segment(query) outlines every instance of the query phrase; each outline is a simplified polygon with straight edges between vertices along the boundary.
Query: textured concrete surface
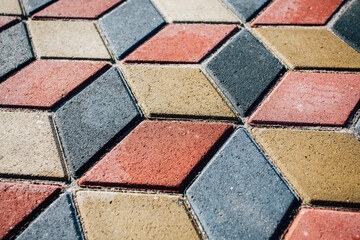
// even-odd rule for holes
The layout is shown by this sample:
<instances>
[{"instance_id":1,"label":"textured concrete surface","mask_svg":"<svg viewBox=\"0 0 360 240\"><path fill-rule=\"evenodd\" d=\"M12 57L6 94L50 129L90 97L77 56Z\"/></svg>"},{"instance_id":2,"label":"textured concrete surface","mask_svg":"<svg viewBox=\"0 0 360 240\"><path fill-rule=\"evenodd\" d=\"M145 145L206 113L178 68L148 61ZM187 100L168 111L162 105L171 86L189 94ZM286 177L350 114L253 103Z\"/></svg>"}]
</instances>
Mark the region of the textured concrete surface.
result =
<instances>
[{"instance_id":1,"label":"textured concrete surface","mask_svg":"<svg viewBox=\"0 0 360 240\"><path fill-rule=\"evenodd\" d=\"M19 1L20 0L0 0L0 14L3 15L22 15L22 12L21 7Z\"/></svg>"},{"instance_id":2,"label":"textured concrete surface","mask_svg":"<svg viewBox=\"0 0 360 240\"><path fill-rule=\"evenodd\" d=\"M252 18L257 15L255 14L260 11L263 7L270 0L250 0L252 1L246 0L222 0L232 11L244 21L248 21L252 19Z\"/></svg>"},{"instance_id":3,"label":"textured concrete surface","mask_svg":"<svg viewBox=\"0 0 360 240\"><path fill-rule=\"evenodd\" d=\"M58 0L22 0L25 11L28 16L32 15L36 12L50 4L51 4Z\"/></svg>"},{"instance_id":4,"label":"textured concrete surface","mask_svg":"<svg viewBox=\"0 0 360 240\"><path fill-rule=\"evenodd\" d=\"M355 130L360 134L360 120L358 120L355 126Z\"/></svg>"},{"instance_id":5,"label":"textured concrete surface","mask_svg":"<svg viewBox=\"0 0 360 240\"><path fill-rule=\"evenodd\" d=\"M4 16L0 16L0 31L5 30L5 29L10 27L16 23L19 22L19 18L15 17Z\"/></svg>"}]
</instances>

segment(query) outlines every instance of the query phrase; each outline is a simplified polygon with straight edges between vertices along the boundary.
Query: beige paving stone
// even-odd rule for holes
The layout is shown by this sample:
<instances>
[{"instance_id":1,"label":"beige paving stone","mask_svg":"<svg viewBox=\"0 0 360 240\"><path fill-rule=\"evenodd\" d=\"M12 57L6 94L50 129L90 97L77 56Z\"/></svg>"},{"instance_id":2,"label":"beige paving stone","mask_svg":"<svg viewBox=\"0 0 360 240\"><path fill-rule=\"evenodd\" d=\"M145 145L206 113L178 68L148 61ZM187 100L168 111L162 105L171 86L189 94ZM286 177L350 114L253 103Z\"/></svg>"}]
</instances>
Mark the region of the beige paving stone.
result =
<instances>
[{"instance_id":1,"label":"beige paving stone","mask_svg":"<svg viewBox=\"0 0 360 240\"><path fill-rule=\"evenodd\" d=\"M165 16L170 22L240 22L240 20L229 10L222 4L220 0L170 0L152 0L158 8Z\"/></svg>"},{"instance_id":2,"label":"beige paving stone","mask_svg":"<svg viewBox=\"0 0 360 240\"><path fill-rule=\"evenodd\" d=\"M93 22L67 21L31 21L29 25L31 34L37 55L46 58L64 58L87 59L102 59L107 60L111 58L95 26Z\"/></svg>"},{"instance_id":3,"label":"beige paving stone","mask_svg":"<svg viewBox=\"0 0 360 240\"><path fill-rule=\"evenodd\" d=\"M198 235L192 224L180 198L176 196L166 195L142 194L112 192L98 191L78 191L76 197L84 228L88 240L97 239L199 239Z\"/></svg>"},{"instance_id":4,"label":"beige paving stone","mask_svg":"<svg viewBox=\"0 0 360 240\"><path fill-rule=\"evenodd\" d=\"M0 0L0 15L22 15L22 12L21 7L19 1L20 0Z\"/></svg>"},{"instance_id":5,"label":"beige paving stone","mask_svg":"<svg viewBox=\"0 0 360 240\"><path fill-rule=\"evenodd\" d=\"M236 116L231 109L219 94L200 69L195 68L175 67L150 66L142 65L123 65L122 70L126 79L129 84L146 116L150 118L165 117L181 118L185 117L207 119L211 118L222 119L228 119L235 120Z\"/></svg>"},{"instance_id":6,"label":"beige paving stone","mask_svg":"<svg viewBox=\"0 0 360 240\"><path fill-rule=\"evenodd\" d=\"M348 133L321 131L270 129L253 129L252 132L256 140L269 155L276 165L297 191L302 199L309 204L351 205L360 205L360 142Z\"/></svg>"},{"instance_id":7,"label":"beige paving stone","mask_svg":"<svg viewBox=\"0 0 360 240\"><path fill-rule=\"evenodd\" d=\"M32 178L64 179L65 175L58 149L56 144L55 139L50 122L50 115L42 113L10 112L0 111L0 176L14 176L18 177L24 176Z\"/></svg>"},{"instance_id":8,"label":"beige paving stone","mask_svg":"<svg viewBox=\"0 0 360 240\"><path fill-rule=\"evenodd\" d=\"M348 45L326 29L306 29L284 28L257 28L252 30L280 59L292 69L333 69L360 69L360 54L358 53Z\"/></svg>"}]
</instances>

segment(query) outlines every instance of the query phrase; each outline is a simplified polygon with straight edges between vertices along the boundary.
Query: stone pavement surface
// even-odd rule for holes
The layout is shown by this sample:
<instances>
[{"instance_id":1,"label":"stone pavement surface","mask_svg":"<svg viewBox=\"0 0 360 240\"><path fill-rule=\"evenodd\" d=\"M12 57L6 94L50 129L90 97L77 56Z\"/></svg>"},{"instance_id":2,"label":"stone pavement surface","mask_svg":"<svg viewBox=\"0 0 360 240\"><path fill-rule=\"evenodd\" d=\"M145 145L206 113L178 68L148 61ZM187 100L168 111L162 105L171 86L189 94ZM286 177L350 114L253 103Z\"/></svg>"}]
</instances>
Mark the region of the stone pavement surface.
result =
<instances>
[{"instance_id":1,"label":"stone pavement surface","mask_svg":"<svg viewBox=\"0 0 360 240\"><path fill-rule=\"evenodd\" d=\"M250 239L360 239L360 0L109 0L0 0L0 239Z\"/></svg>"}]
</instances>

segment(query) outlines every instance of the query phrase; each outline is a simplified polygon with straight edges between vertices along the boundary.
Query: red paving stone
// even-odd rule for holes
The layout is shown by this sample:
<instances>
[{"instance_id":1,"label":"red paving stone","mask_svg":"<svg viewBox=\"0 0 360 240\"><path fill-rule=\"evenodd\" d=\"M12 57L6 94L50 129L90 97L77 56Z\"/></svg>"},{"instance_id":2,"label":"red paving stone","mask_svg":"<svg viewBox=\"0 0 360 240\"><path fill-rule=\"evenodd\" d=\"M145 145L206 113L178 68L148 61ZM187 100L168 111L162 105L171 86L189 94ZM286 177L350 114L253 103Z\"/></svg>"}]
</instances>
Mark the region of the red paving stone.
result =
<instances>
[{"instance_id":1,"label":"red paving stone","mask_svg":"<svg viewBox=\"0 0 360 240\"><path fill-rule=\"evenodd\" d=\"M163 189L175 191L181 191L185 186L187 178L193 169L202 164L219 144L223 141L233 128L232 124L212 123L156 121L142 121L132 132L80 179L79 185L84 186L90 185L118 187L133 187L157 189Z\"/></svg>"},{"instance_id":2,"label":"red paving stone","mask_svg":"<svg viewBox=\"0 0 360 240\"><path fill-rule=\"evenodd\" d=\"M327 21L341 4L345 0L275 0L266 10L255 19L252 25L274 25L278 24L283 25L325 25Z\"/></svg>"},{"instance_id":3,"label":"red paving stone","mask_svg":"<svg viewBox=\"0 0 360 240\"><path fill-rule=\"evenodd\" d=\"M284 239L285 240L300 240L304 239L319 240L336 239L341 240L345 239L354 240L360 240L360 212L350 212L319 209L302 208L292 224L289 229Z\"/></svg>"},{"instance_id":4,"label":"red paving stone","mask_svg":"<svg viewBox=\"0 0 360 240\"><path fill-rule=\"evenodd\" d=\"M1 16L0 17L0 31L5 29L6 28L7 28L12 25L20 21L20 19L15 17Z\"/></svg>"},{"instance_id":5,"label":"red paving stone","mask_svg":"<svg viewBox=\"0 0 360 240\"><path fill-rule=\"evenodd\" d=\"M315 73L305 72L288 72L281 81L250 117L248 122L253 125L260 125L264 124L277 125L315 125L338 126L343 126L360 99L360 74Z\"/></svg>"},{"instance_id":6,"label":"red paving stone","mask_svg":"<svg viewBox=\"0 0 360 240\"><path fill-rule=\"evenodd\" d=\"M18 227L23 224L30 215L35 212L37 208L42 207L44 202L52 198L61 191L61 186L49 185L40 185L19 183L1 182L0 185L0 239L7 238L11 236Z\"/></svg>"},{"instance_id":7,"label":"red paving stone","mask_svg":"<svg viewBox=\"0 0 360 240\"><path fill-rule=\"evenodd\" d=\"M54 107L59 101L70 95L72 91L76 89L87 81L92 76L108 66L106 63L96 62L70 61L48 60L39 60L32 63L0 84L0 106L11 106L36 107L50 109Z\"/></svg>"},{"instance_id":8,"label":"red paving stone","mask_svg":"<svg viewBox=\"0 0 360 240\"><path fill-rule=\"evenodd\" d=\"M198 63L231 34L238 30L238 27L234 25L221 25L199 24L173 24L167 26L152 38L146 42L127 57L124 61L129 62L147 62L151 63L155 62L160 63Z\"/></svg>"}]
</instances>

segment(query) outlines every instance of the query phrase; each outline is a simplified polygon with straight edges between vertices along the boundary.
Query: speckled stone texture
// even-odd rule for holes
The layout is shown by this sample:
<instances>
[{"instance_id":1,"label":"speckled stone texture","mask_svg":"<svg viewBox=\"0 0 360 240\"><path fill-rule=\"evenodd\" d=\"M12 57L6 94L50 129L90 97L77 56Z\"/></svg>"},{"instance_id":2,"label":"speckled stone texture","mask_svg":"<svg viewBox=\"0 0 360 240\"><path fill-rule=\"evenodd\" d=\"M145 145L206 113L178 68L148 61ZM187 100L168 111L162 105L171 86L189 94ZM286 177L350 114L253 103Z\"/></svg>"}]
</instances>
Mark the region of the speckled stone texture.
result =
<instances>
[{"instance_id":1,"label":"speckled stone texture","mask_svg":"<svg viewBox=\"0 0 360 240\"><path fill-rule=\"evenodd\" d=\"M232 11L244 21L248 21L252 19L270 0L250 0L252 1L246 0L222 0Z\"/></svg>"},{"instance_id":2,"label":"speckled stone texture","mask_svg":"<svg viewBox=\"0 0 360 240\"><path fill-rule=\"evenodd\" d=\"M16 17L2 16L0 16L0 31L4 30L12 26L18 22L20 21L20 19Z\"/></svg>"},{"instance_id":3,"label":"speckled stone texture","mask_svg":"<svg viewBox=\"0 0 360 240\"><path fill-rule=\"evenodd\" d=\"M28 16L32 15L36 12L49 5L53 3L58 0L22 0L25 11ZM75 2L77 1L72 1Z\"/></svg>"},{"instance_id":4,"label":"speckled stone texture","mask_svg":"<svg viewBox=\"0 0 360 240\"><path fill-rule=\"evenodd\" d=\"M0 14L3 15L18 15L18 16L22 15L22 12L21 7L19 1L20 0L0 0Z\"/></svg>"},{"instance_id":5,"label":"speckled stone texture","mask_svg":"<svg viewBox=\"0 0 360 240\"><path fill-rule=\"evenodd\" d=\"M355 130L360 134L360 120L358 120L355 126Z\"/></svg>"}]
</instances>

